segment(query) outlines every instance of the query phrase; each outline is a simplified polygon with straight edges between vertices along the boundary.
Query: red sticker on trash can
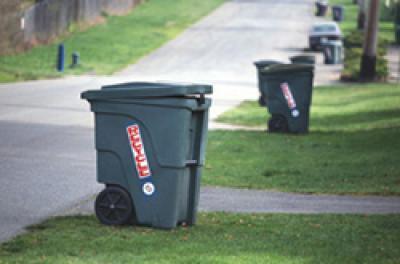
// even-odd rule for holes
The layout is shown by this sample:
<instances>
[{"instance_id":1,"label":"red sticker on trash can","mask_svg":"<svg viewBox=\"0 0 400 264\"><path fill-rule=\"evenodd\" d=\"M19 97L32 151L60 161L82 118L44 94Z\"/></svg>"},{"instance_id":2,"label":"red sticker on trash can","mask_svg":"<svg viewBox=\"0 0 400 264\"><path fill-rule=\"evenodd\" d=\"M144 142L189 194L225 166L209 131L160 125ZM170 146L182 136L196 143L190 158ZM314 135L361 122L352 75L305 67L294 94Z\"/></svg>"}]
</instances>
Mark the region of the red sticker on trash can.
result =
<instances>
[{"instance_id":1,"label":"red sticker on trash can","mask_svg":"<svg viewBox=\"0 0 400 264\"><path fill-rule=\"evenodd\" d=\"M289 86L288 83L282 83L281 85L281 89L286 100L289 108L292 109L296 108L296 103Z\"/></svg>"},{"instance_id":2,"label":"red sticker on trash can","mask_svg":"<svg viewBox=\"0 0 400 264\"><path fill-rule=\"evenodd\" d=\"M146 178L151 176L151 172L147 157L145 151L142 138L141 135L139 126L136 124L127 127L127 132L135 164L136 168L139 178Z\"/></svg>"}]
</instances>

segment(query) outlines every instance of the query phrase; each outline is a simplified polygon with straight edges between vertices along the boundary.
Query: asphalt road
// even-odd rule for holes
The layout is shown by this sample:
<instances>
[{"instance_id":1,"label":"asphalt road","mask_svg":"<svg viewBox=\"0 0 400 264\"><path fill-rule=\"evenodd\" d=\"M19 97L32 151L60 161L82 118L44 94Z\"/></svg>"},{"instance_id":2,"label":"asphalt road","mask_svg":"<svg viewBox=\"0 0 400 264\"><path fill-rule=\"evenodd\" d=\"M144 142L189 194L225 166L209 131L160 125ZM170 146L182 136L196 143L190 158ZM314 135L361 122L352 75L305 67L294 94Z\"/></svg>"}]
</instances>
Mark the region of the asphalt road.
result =
<instances>
[{"instance_id":1,"label":"asphalt road","mask_svg":"<svg viewBox=\"0 0 400 264\"><path fill-rule=\"evenodd\" d=\"M174 40L132 66L112 77L99 77L91 76L67 78L60 80L31 82L6 85L0 85L0 242L22 231L24 226L35 223L52 215L57 214L92 195L101 188L96 182L95 159L92 116L88 104L78 98L82 90L98 88L103 84L129 80L161 80L203 82L213 84L215 89L214 100L211 117L216 116L227 109L236 105L242 100L248 98L256 99L257 93L255 71L252 62L259 59L275 59L287 61L288 56L294 55L307 45L306 32L315 19L312 15L313 0L234 0L228 2ZM317 82L324 82L336 79L337 68L325 68L320 66Z\"/></svg>"}]
</instances>

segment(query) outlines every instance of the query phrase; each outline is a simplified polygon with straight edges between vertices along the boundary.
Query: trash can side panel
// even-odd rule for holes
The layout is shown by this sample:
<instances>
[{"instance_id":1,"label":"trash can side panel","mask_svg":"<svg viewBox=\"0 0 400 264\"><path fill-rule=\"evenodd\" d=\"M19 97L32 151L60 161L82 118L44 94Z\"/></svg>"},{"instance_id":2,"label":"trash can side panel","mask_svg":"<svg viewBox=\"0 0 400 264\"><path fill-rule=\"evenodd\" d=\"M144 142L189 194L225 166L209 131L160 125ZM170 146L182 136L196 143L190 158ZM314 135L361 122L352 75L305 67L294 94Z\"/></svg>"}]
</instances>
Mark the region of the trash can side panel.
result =
<instances>
[{"instance_id":1,"label":"trash can side panel","mask_svg":"<svg viewBox=\"0 0 400 264\"><path fill-rule=\"evenodd\" d=\"M205 156L207 143L208 131L208 113L209 115L208 108L204 110L192 111L191 125L190 132L191 130L190 143L190 149L188 155L188 160L192 160L196 161L196 166L203 166L205 162ZM209 99L205 99L210 103L212 101Z\"/></svg>"},{"instance_id":2,"label":"trash can side panel","mask_svg":"<svg viewBox=\"0 0 400 264\"><path fill-rule=\"evenodd\" d=\"M108 184L112 184L121 186L128 190L129 186L126 176L126 174L123 169L123 164L118 154L113 152L103 151L97 151L97 179L99 183Z\"/></svg>"}]
</instances>

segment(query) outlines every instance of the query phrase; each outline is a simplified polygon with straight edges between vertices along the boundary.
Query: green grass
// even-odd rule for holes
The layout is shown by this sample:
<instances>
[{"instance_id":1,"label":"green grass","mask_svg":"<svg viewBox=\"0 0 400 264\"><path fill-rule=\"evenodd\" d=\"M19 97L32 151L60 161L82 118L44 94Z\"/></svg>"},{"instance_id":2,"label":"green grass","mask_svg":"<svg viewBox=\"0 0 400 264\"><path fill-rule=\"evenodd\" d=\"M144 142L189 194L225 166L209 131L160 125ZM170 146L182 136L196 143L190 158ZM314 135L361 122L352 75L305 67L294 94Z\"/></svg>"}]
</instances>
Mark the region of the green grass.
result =
<instances>
[{"instance_id":1,"label":"green grass","mask_svg":"<svg viewBox=\"0 0 400 264\"><path fill-rule=\"evenodd\" d=\"M0 56L0 82L32 79L61 77L55 70L56 60L57 42L65 42L67 55L67 66L71 63L71 53L77 50L81 56L81 67L74 69L67 68L65 74L80 74L84 73L109 74L137 61L141 57L157 48L177 35L190 25L220 5L225 0L151 0L139 5L133 12L126 16L108 16L106 22L81 32L72 28L78 28L75 26L71 27L73 33L51 45L37 47L28 52L12 56Z\"/></svg>"},{"instance_id":2,"label":"green grass","mask_svg":"<svg viewBox=\"0 0 400 264\"><path fill-rule=\"evenodd\" d=\"M210 133L207 154L207 163L202 182L211 185L229 186L245 188L271 189L294 192L317 193L362 194L400 195L400 164L397 159L400 155L400 87L393 85L370 85L323 87L315 89L311 114L310 134L302 136L268 134L264 132L218 131ZM269 116L266 109L258 106L257 102L245 102L238 107L222 115L218 121L240 125L266 127L266 122Z\"/></svg>"},{"instance_id":3,"label":"green grass","mask_svg":"<svg viewBox=\"0 0 400 264\"><path fill-rule=\"evenodd\" d=\"M0 263L284 263L398 263L400 256L400 216L350 216L328 215L248 215L215 213L201 214L198 225L192 228L181 228L170 231L161 231L135 227L113 228L100 225L93 217L71 217L54 219L32 228L31 232L0 246Z\"/></svg>"}]
</instances>

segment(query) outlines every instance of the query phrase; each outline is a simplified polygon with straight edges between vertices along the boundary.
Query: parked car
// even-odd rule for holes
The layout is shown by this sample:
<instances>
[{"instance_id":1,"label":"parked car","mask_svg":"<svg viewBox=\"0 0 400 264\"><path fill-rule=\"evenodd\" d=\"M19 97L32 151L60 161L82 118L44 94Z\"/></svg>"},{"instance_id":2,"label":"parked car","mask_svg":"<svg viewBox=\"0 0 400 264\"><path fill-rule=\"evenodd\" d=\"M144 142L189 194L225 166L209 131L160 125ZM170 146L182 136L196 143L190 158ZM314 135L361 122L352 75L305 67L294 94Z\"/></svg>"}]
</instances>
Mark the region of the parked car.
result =
<instances>
[{"instance_id":1,"label":"parked car","mask_svg":"<svg viewBox=\"0 0 400 264\"><path fill-rule=\"evenodd\" d=\"M337 23L335 22L321 22L314 24L311 29L309 35L309 48L312 50L320 50L323 43L328 41L335 40L342 40L342 33Z\"/></svg>"}]
</instances>

